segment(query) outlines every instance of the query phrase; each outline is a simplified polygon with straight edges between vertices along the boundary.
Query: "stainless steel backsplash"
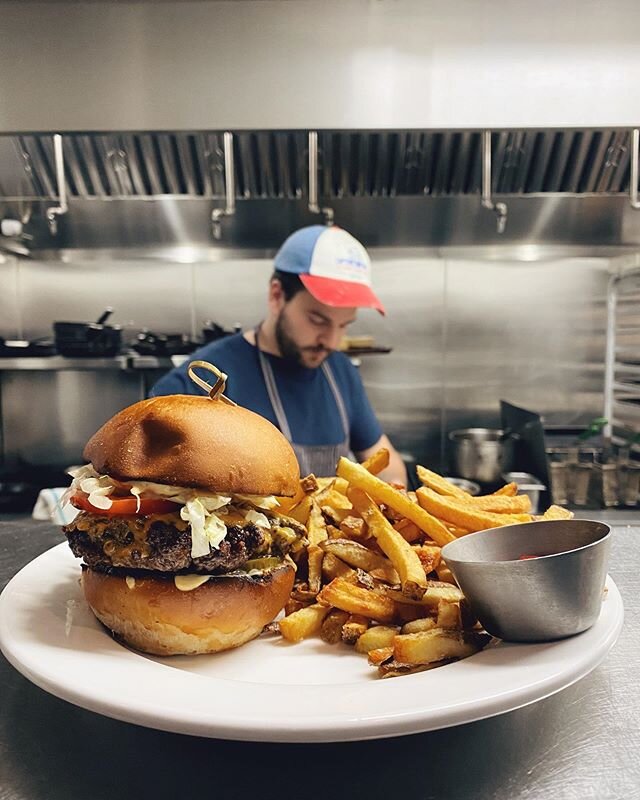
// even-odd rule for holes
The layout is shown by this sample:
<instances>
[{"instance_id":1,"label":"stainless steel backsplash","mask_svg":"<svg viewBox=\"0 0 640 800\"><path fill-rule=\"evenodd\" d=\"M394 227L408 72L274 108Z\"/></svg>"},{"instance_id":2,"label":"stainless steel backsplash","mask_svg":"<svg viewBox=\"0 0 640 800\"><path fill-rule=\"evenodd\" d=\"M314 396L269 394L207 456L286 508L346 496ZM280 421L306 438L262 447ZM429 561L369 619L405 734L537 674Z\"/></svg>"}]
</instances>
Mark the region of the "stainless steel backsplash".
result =
<instances>
[{"instance_id":1,"label":"stainless steel backsplash","mask_svg":"<svg viewBox=\"0 0 640 800\"><path fill-rule=\"evenodd\" d=\"M580 424L601 413L603 402L603 372L605 337L605 302L609 262L608 258L570 257L531 261L480 258L471 251L463 258L439 256L417 250L372 250L375 283L388 312L385 319L370 311L361 312L352 332L372 334L378 343L392 345L393 354L363 356L360 369L371 400L387 432L401 450L439 469L446 467L446 433L457 426L497 424L500 398L540 412L549 424ZM0 336L32 339L50 334L53 320L93 320L108 304L116 309L112 321L123 325L126 340L144 326L156 332L184 332L196 336L209 318L225 326L252 326L263 314L271 261L265 257L190 264L172 263L153 259L62 262L7 259L0 266ZM30 400L4 411L5 447L21 448L31 464L40 457L49 462L63 452L65 460L78 460L81 442L110 415L136 397L136 379L110 371L99 377L60 378L41 386L42 376L12 373L10 384ZM83 411L64 447L59 439L68 428L69 405L55 396L63 390Z\"/></svg>"}]
</instances>

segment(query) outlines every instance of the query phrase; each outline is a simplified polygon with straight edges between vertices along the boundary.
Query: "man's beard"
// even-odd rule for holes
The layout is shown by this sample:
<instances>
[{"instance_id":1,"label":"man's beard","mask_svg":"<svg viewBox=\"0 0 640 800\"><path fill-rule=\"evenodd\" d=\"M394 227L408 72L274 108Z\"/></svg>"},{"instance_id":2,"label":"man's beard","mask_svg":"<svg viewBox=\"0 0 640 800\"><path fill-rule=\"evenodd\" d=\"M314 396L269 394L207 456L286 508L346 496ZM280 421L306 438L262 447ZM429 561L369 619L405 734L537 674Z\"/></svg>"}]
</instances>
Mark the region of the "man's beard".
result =
<instances>
[{"instance_id":1,"label":"man's beard","mask_svg":"<svg viewBox=\"0 0 640 800\"><path fill-rule=\"evenodd\" d=\"M284 308L280 313L276 321L275 330L275 337L282 357L295 363L302 366L306 366L304 359L304 353L324 353L325 357L318 363L318 367L332 352L323 347L299 347L289 333L289 325L286 316Z\"/></svg>"}]
</instances>

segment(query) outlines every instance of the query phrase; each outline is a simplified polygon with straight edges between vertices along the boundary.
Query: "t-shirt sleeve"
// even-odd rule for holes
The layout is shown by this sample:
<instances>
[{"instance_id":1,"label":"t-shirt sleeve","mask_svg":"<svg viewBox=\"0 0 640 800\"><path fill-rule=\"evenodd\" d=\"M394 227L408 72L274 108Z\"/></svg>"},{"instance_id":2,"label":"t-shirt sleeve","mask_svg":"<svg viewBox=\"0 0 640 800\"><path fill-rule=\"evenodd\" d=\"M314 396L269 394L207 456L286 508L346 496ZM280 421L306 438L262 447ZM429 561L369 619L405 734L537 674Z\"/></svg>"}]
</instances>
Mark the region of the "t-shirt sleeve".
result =
<instances>
[{"instance_id":1,"label":"t-shirt sleeve","mask_svg":"<svg viewBox=\"0 0 640 800\"><path fill-rule=\"evenodd\" d=\"M369 401L359 372L352 364L348 362L348 372L350 387L350 447L356 453L370 448L379 440L383 433L382 428Z\"/></svg>"}]
</instances>

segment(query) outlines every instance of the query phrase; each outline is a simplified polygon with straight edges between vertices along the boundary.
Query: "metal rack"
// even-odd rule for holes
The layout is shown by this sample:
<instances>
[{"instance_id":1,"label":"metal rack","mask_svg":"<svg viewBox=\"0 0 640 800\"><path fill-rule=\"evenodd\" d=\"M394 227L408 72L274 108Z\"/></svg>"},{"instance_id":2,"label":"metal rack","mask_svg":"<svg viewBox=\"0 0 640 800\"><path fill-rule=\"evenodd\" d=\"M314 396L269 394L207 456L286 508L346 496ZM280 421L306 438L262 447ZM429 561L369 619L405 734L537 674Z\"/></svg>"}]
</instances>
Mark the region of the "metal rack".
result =
<instances>
[{"instance_id":1,"label":"metal rack","mask_svg":"<svg viewBox=\"0 0 640 800\"><path fill-rule=\"evenodd\" d=\"M609 282L607 304L607 327L605 373L605 400L604 415L608 422L604 430L605 437L619 447L623 447L635 435L640 435L640 266L635 266L612 276ZM631 449L640 454L640 445L634 444Z\"/></svg>"},{"instance_id":2,"label":"metal rack","mask_svg":"<svg viewBox=\"0 0 640 800\"><path fill-rule=\"evenodd\" d=\"M604 413L607 423L603 431L604 441L610 443L612 463L600 465L603 470L610 469L609 481L617 484L609 489L612 497L617 493L621 504L635 504L637 500L640 470L640 255L622 265L619 272L611 277L608 288L605 375L605 396Z\"/></svg>"}]
</instances>

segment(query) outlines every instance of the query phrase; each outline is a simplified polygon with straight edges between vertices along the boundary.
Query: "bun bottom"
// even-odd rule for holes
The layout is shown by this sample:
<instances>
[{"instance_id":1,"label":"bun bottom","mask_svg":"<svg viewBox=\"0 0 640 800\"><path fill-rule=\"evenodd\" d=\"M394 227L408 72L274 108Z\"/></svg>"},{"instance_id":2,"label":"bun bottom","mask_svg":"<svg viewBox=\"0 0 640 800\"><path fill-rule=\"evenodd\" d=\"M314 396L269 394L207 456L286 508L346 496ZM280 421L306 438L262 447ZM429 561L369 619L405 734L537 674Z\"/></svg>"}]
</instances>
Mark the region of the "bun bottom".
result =
<instances>
[{"instance_id":1,"label":"bun bottom","mask_svg":"<svg viewBox=\"0 0 640 800\"><path fill-rule=\"evenodd\" d=\"M187 655L213 653L237 647L258 636L266 624L273 620L286 603L293 586L295 572L292 566L284 564L258 576L214 577L195 589L188 591L177 590L172 576L160 577L156 574L127 580L124 576L100 573L85 567L82 573L82 586L86 600L97 618L120 639L133 648L152 655Z\"/></svg>"}]
</instances>

